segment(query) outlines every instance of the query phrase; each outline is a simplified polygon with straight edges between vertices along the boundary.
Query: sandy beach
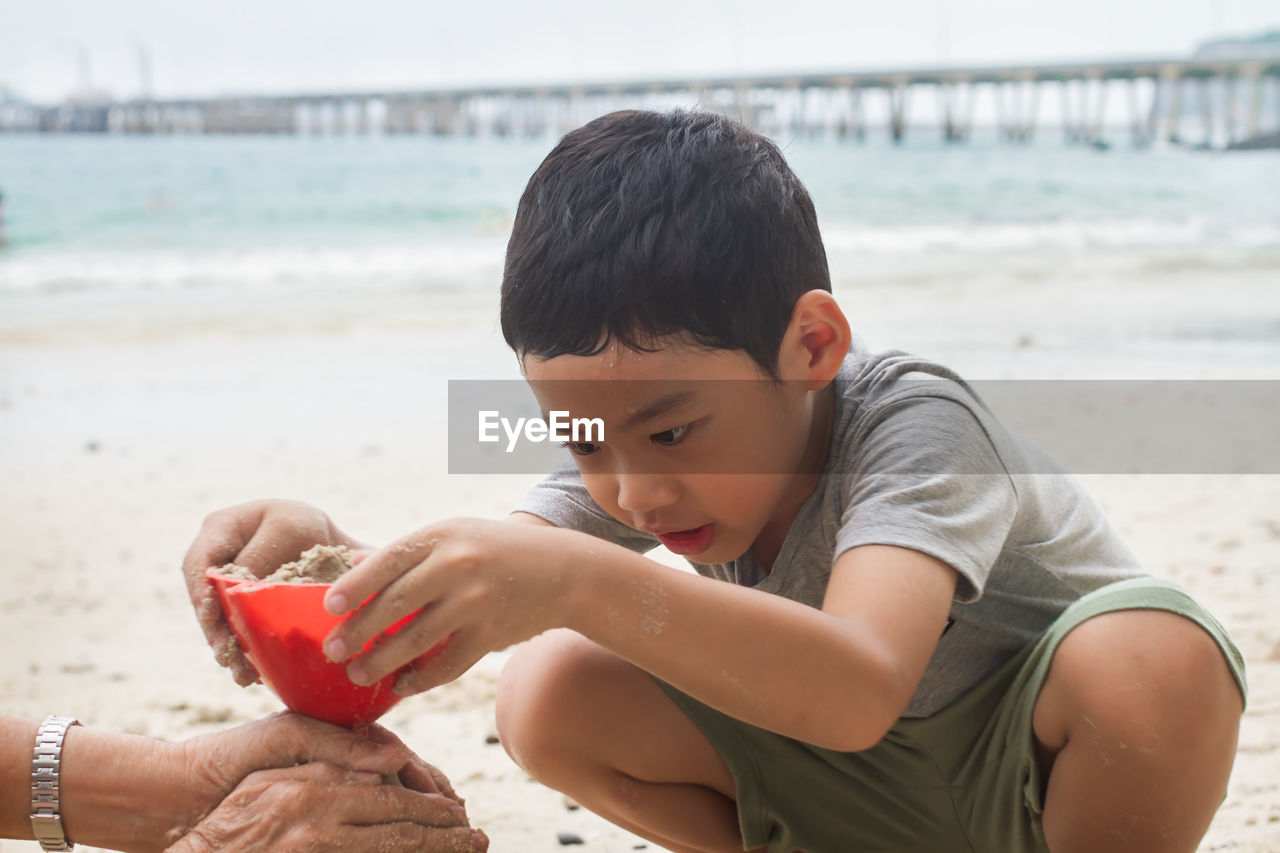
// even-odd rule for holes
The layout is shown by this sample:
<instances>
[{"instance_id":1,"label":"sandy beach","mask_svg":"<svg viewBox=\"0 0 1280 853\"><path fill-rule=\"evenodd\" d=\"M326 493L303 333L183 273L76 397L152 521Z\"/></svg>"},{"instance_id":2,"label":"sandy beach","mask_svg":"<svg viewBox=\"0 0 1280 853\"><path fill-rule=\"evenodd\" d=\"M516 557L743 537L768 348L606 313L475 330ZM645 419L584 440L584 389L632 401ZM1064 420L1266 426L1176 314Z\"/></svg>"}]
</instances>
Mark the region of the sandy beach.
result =
<instances>
[{"instance_id":1,"label":"sandy beach","mask_svg":"<svg viewBox=\"0 0 1280 853\"><path fill-rule=\"evenodd\" d=\"M319 322L253 315L241 323L97 323L92 332L63 324L37 325L0 343L0 520L6 552L0 590L0 690L7 713L38 719L51 712L77 716L88 725L177 740L278 711L280 702L263 686L242 690L212 660L187 603L178 563L206 512L258 496L292 497L315 503L355 536L381 543L445 515L501 516L534 478L448 476L443 451L444 376L511 377L515 369L494 330L490 304L463 305L458 316L409 300L401 308ZM1084 478L1151 572L1184 583L1226 624L1246 656L1252 692L1229 794L1200 850L1266 853L1280 849L1280 506L1280 476L1103 476ZM454 683L400 703L383 722L451 777L496 850L535 853L560 849L557 832L574 832L595 852L658 849L579 809L527 778L492 740L494 683L505 657L498 652ZM3 841L0 851L35 850L34 843Z\"/></svg>"}]
</instances>

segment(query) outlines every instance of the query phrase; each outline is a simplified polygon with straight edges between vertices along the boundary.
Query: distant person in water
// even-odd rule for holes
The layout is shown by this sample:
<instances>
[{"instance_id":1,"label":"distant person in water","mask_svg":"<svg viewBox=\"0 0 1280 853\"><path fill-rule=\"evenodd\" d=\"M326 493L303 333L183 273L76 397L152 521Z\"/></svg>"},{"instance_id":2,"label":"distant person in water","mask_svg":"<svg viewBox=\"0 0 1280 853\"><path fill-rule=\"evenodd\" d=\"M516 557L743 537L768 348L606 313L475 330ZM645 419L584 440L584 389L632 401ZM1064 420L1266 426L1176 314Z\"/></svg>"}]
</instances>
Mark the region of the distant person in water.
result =
<instances>
[{"instance_id":1,"label":"distant person in water","mask_svg":"<svg viewBox=\"0 0 1280 853\"><path fill-rule=\"evenodd\" d=\"M4 248L7 244L7 240L5 234L5 227L3 203L3 192L0 190L0 248Z\"/></svg>"}]
</instances>

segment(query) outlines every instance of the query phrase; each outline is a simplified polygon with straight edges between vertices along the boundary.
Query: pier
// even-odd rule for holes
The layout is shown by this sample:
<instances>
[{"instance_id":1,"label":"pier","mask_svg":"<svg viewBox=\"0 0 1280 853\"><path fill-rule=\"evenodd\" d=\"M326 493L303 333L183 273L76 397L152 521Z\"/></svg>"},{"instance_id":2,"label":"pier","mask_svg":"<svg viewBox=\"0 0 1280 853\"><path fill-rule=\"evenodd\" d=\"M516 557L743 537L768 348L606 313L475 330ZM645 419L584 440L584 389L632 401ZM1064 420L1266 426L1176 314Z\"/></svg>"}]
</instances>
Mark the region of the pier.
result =
<instances>
[{"instance_id":1,"label":"pier","mask_svg":"<svg viewBox=\"0 0 1280 853\"><path fill-rule=\"evenodd\" d=\"M0 132L155 134L404 134L522 136L559 135L606 111L623 108L695 107L731 115L770 135L796 137L828 136L860 141L877 132L898 143L925 128L951 143L971 139L979 106L1001 141L1024 144L1053 129L1041 116L1048 99L1056 99L1056 127L1067 142L1102 146L1118 131L1139 147L1157 140L1208 147L1247 146L1280 134L1280 59L1257 58L1214 60L1179 58L987 67L955 67L545 85L493 86L373 92L343 92L65 103L56 107L0 102Z\"/></svg>"}]
</instances>

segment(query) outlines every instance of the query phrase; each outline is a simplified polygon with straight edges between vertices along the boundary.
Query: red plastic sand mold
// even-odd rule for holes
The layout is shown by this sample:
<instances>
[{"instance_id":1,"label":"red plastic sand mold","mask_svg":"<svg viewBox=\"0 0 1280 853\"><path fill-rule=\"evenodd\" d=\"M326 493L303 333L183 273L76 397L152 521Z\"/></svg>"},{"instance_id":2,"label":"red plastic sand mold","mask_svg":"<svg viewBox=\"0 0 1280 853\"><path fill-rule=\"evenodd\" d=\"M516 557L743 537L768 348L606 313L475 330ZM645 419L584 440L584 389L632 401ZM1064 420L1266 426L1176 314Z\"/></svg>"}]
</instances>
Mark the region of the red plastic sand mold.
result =
<instances>
[{"instance_id":1,"label":"red plastic sand mold","mask_svg":"<svg viewBox=\"0 0 1280 853\"><path fill-rule=\"evenodd\" d=\"M433 659L446 643L439 644L408 665L367 687L354 684L346 675L346 663L330 662L323 652L323 644L330 631L350 615L336 616L326 611L322 603L331 583L282 584L248 581L220 574L215 568L205 573L215 586L226 618L246 656L265 682L292 711L354 729L366 728L403 698L392 691L397 677L415 664ZM411 614L395 624L386 633L392 635L418 614ZM368 652L376 640L366 645L362 652Z\"/></svg>"}]
</instances>

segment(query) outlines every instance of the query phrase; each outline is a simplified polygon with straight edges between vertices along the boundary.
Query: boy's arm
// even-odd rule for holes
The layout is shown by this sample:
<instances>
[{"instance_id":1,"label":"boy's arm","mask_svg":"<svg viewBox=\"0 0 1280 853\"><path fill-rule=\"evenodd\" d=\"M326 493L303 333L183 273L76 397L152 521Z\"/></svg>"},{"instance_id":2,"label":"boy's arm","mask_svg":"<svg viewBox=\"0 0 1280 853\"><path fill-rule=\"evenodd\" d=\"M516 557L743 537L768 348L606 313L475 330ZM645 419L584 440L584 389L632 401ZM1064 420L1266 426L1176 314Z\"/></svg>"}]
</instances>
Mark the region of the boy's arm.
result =
<instances>
[{"instance_id":1,"label":"boy's arm","mask_svg":"<svg viewBox=\"0 0 1280 853\"><path fill-rule=\"evenodd\" d=\"M944 629L956 583L956 573L942 562L916 551L889 546L864 546L847 551L836 560L821 611L775 595L673 570L638 555L626 572L602 564L585 573L587 586L568 627L711 706L754 725L840 752L872 747L904 713Z\"/></svg>"},{"instance_id":2,"label":"boy's arm","mask_svg":"<svg viewBox=\"0 0 1280 853\"><path fill-rule=\"evenodd\" d=\"M869 545L848 550L836 560L822 611L772 594L674 570L618 546L520 514L508 522L452 522L422 531L375 555L332 588L330 609L345 610L345 601L332 602L333 594L358 602L380 588L384 593L334 631L340 659L401 616L400 608L429 605L412 629L393 636L351 666L352 679L362 683L390 672L447 635L454 635L443 655L404 678L399 689L413 693L453 679L485 653L555 627L568 627L703 702L749 723L824 747L848 752L874 745L903 713L942 633L956 585L956 572L936 559L905 548Z\"/></svg>"}]
</instances>

